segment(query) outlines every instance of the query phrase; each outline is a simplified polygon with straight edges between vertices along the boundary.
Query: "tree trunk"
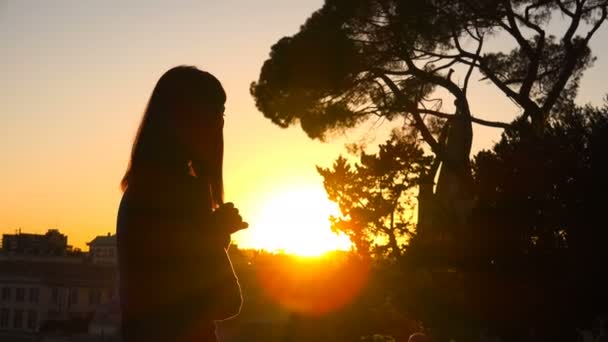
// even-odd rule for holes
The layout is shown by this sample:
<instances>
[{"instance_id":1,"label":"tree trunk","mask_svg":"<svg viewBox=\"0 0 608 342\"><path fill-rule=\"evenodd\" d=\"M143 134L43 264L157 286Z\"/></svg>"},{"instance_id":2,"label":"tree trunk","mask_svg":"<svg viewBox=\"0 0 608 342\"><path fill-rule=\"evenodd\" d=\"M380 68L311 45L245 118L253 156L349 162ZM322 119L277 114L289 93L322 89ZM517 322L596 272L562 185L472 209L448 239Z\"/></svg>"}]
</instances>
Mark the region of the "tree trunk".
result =
<instances>
[{"instance_id":1,"label":"tree trunk","mask_svg":"<svg viewBox=\"0 0 608 342\"><path fill-rule=\"evenodd\" d=\"M444 146L444 152L440 161L438 158L428 174L422 177L418 197L418 221L417 230L419 247L423 250L425 255L430 256L429 262L437 261L443 264L453 259L462 257L462 250L456 251L459 244L455 242L455 238L459 239L469 237L467 225L470 220L474 203L473 181L470 158L472 139L472 125L469 119L459 111L451 121ZM435 188L434 179L438 180Z\"/></svg>"},{"instance_id":2,"label":"tree trunk","mask_svg":"<svg viewBox=\"0 0 608 342\"><path fill-rule=\"evenodd\" d=\"M445 154L443 158L436 189L435 196L441 211L438 214L443 218L454 220L455 226L461 226L468 222L473 204L473 180L470 160L470 156L472 141L472 125L471 121L466 119L465 115L457 114L450 125L447 141L445 147Z\"/></svg>"}]
</instances>

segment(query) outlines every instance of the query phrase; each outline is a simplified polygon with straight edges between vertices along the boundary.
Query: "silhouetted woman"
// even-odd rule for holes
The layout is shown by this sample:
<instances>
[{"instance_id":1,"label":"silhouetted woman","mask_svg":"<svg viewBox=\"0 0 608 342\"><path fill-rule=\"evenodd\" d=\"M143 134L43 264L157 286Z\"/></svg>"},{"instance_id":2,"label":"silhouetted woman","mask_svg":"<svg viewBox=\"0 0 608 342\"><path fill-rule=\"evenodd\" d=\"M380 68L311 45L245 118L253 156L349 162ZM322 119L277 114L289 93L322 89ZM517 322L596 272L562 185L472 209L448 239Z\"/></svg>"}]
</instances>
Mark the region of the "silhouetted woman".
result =
<instances>
[{"instance_id":1,"label":"silhouetted woman","mask_svg":"<svg viewBox=\"0 0 608 342\"><path fill-rule=\"evenodd\" d=\"M169 70L160 78L151 96L134 143L129 166L121 184L124 192L118 213L117 225L120 290L124 342L145 341L216 341L214 321L228 318L239 313L242 299L238 282L227 254L231 233L247 227L232 204L223 204L223 181L222 177L224 106L226 95L219 81L210 74L192 67L180 66Z\"/></svg>"}]
</instances>

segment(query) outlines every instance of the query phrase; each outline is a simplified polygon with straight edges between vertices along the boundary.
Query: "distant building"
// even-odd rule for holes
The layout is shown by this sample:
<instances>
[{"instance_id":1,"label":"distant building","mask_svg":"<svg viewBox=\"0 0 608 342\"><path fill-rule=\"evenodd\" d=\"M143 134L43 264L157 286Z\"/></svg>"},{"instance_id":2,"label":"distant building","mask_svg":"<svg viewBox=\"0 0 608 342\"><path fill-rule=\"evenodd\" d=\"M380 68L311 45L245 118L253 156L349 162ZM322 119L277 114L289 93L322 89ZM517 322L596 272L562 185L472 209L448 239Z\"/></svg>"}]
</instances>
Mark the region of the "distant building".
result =
<instances>
[{"instance_id":1,"label":"distant building","mask_svg":"<svg viewBox=\"0 0 608 342\"><path fill-rule=\"evenodd\" d=\"M13 261L0 261L0 332L15 332L34 333L54 322L90 319L98 306L108 302L116 296L116 267L93 265L84 262L78 263L73 263Z\"/></svg>"},{"instance_id":2,"label":"distant building","mask_svg":"<svg viewBox=\"0 0 608 342\"><path fill-rule=\"evenodd\" d=\"M2 238L2 249L0 253L0 340L5 341L4 336L51 336L62 331L82 330L82 334L90 335L88 325L95 317L99 317L98 308L116 300L117 292L116 288L117 278L115 236L99 236L89 243L91 252L87 254L72 249L67 243L67 236L54 229L49 229L46 234L31 234L18 232L14 234L4 234ZM108 326L107 319L101 323ZM104 333L110 328L105 327Z\"/></svg>"},{"instance_id":3,"label":"distant building","mask_svg":"<svg viewBox=\"0 0 608 342\"><path fill-rule=\"evenodd\" d=\"M2 241L2 248L4 253L10 255L30 255L53 256L59 256L66 255L69 251L71 247L67 244L67 236L61 233L56 229L49 229L46 234L38 234L22 233L19 231L15 234L3 234Z\"/></svg>"},{"instance_id":4,"label":"distant building","mask_svg":"<svg viewBox=\"0 0 608 342\"><path fill-rule=\"evenodd\" d=\"M116 235L112 235L109 233L105 236L98 236L87 244L89 247L89 255L91 260L93 264L116 265L117 261L117 246Z\"/></svg>"}]
</instances>

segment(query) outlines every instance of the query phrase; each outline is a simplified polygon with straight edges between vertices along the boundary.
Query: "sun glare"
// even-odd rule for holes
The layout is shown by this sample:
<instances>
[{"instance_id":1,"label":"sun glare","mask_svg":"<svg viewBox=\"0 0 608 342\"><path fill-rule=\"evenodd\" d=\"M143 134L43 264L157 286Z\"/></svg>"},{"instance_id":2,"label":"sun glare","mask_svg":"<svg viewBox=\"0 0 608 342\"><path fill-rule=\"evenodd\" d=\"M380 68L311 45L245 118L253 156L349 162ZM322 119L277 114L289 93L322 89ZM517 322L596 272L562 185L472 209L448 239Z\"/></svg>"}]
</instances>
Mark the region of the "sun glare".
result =
<instances>
[{"instance_id":1,"label":"sun glare","mask_svg":"<svg viewBox=\"0 0 608 342\"><path fill-rule=\"evenodd\" d=\"M329 219L330 215L337 215L339 211L336 204L328 200L324 191L308 188L300 188L283 192L272 196L262 205L259 213L252 219L250 231L250 242L256 248L274 252L282 252L304 256L318 256L330 251L339 250L348 250L352 247L348 236L335 234L331 231Z\"/></svg>"}]
</instances>

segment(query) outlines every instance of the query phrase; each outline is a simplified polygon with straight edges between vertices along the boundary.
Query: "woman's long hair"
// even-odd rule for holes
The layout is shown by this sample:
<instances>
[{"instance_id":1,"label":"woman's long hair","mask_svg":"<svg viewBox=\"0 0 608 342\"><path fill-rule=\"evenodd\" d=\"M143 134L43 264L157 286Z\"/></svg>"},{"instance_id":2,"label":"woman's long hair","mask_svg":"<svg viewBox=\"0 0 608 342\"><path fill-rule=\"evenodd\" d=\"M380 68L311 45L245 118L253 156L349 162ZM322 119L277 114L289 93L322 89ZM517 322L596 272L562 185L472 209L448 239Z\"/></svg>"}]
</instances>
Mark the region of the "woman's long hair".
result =
<instances>
[{"instance_id":1,"label":"woman's long hair","mask_svg":"<svg viewBox=\"0 0 608 342\"><path fill-rule=\"evenodd\" d=\"M158 81L153 91L140 125L133 144L130 160L127 170L121 182L121 188L124 192L129 185L139 178L144 178L152 171L188 171L188 163L194 163L199 161L198 156L194 155L192 146L186 146L180 138L180 134L185 134L176 127L185 127L187 124L177 125L178 121L189 121L188 113L193 109L198 109L198 113L210 115L222 115L226 98L226 94L220 82L211 74L191 66L177 66L167 71ZM215 207L223 202L223 178L222 174L223 154L223 140L220 127L217 137L218 141L208 148L211 158L202 166L205 170L195 170L205 175L200 180L208 180L212 204Z\"/></svg>"}]
</instances>

